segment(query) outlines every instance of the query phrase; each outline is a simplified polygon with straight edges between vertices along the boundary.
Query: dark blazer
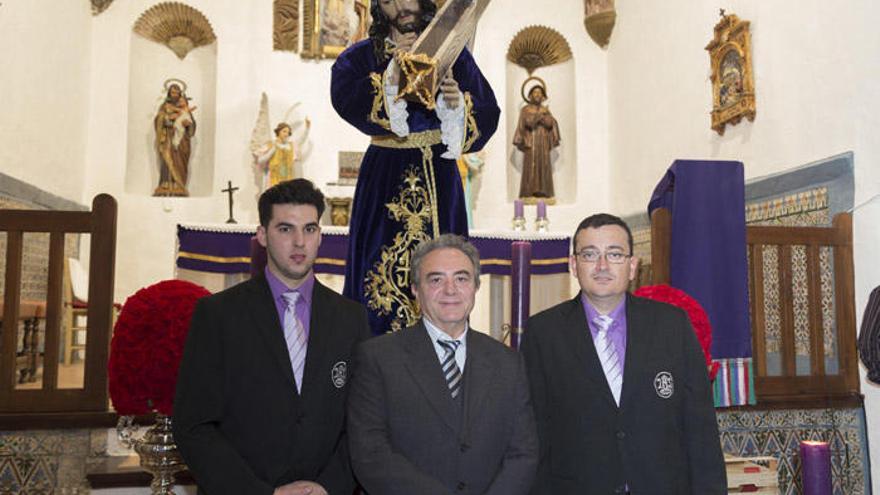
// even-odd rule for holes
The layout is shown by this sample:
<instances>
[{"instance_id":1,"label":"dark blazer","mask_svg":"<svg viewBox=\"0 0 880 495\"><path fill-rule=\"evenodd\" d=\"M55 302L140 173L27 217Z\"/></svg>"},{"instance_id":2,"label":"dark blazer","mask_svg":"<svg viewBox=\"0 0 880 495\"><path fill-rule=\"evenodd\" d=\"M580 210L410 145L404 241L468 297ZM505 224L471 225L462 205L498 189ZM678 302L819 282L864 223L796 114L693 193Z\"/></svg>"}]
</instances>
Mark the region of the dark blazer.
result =
<instances>
[{"instance_id":1,"label":"dark blazer","mask_svg":"<svg viewBox=\"0 0 880 495\"><path fill-rule=\"evenodd\" d=\"M283 331L269 286L264 276L260 276L199 301L194 312L178 377L173 422L175 440L203 494L271 494L275 487L297 480L311 480L320 483L332 495L352 495L354 483L348 459L344 415L352 353L356 343L370 336L365 309L315 281L310 318L310 330L301 394L297 392Z\"/></svg>"},{"instance_id":2,"label":"dark blazer","mask_svg":"<svg viewBox=\"0 0 880 495\"><path fill-rule=\"evenodd\" d=\"M532 494L572 495L625 493L625 483L634 495L726 494L726 474L704 358L686 314L673 306L627 295L627 340L620 408L615 403L591 338L580 296L535 315L528 321L522 347L530 380L540 441L540 465Z\"/></svg>"},{"instance_id":3,"label":"dark blazer","mask_svg":"<svg viewBox=\"0 0 880 495\"><path fill-rule=\"evenodd\" d=\"M358 347L355 359L356 368L348 408L348 424L353 468L360 483L370 495L447 495L452 493L506 495L527 494L534 477L538 445L523 361L517 353L487 336L472 329L467 332L467 353L463 378L463 394L459 402L452 399L436 353L422 322L412 327L369 340Z\"/></svg>"}]
</instances>

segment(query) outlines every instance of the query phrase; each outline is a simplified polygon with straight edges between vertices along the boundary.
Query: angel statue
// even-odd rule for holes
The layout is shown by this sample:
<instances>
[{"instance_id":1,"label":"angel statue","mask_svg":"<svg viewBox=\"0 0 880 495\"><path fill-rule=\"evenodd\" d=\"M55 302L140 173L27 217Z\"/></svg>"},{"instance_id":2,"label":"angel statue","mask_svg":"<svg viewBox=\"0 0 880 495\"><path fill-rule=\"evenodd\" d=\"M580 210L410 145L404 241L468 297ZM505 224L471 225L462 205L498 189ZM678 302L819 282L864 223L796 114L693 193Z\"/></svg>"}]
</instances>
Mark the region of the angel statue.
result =
<instances>
[{"instance_id":1,"label":"angel statue","mask_svg":"<svg viewBox=\"0 0 880 495\"><path fill-rule=\"evenodd\" d=\"M294 165L297 160L301 160L305 153L299 152L305 149L305 145L311 125L308 117L298 120L295 110L299 102L293 104L287 111L283 120L275 126L273 139L273 131L270 126L267 94L263 93L261 99L259 114L252 134L250 146L255 162L255 167L259 177L260 190L264 190L280 182L294 178ZM296 134L294 141L290 139Z\"/></svg>"},{"instance_id":2,"label":"angel statue","mask_svg":"<svg viewBox=\"0 0 880 495\"><path fill-rule=\"evenodd\" d=\"M469 227L473 228L473 212L476 202L476 197L480 188L481 182L482 170L485 164L485 150L480 150L479 152L463 154L457 161L459 173L461 177L463 189L465 194L467 218Z\"/></svg>"},{"instance_id":3,"label":"angel statue","mask_svg":"<svg viewBox=\"0 0 880 495\"><path fill-rule=\"evenodd\" d=\"M175 79L169 79L164 86L166 95L159 107L154 120L154 126L156 134L156 148L160 158L160 173L159 184L154 192L154 196L188 196L187 183L190 155L192 150L191 140L196 130L196 123L192 113L197 107L189 105L189 99L186 95L186 84L182 81Z\"/></svg>"}]
</instances>

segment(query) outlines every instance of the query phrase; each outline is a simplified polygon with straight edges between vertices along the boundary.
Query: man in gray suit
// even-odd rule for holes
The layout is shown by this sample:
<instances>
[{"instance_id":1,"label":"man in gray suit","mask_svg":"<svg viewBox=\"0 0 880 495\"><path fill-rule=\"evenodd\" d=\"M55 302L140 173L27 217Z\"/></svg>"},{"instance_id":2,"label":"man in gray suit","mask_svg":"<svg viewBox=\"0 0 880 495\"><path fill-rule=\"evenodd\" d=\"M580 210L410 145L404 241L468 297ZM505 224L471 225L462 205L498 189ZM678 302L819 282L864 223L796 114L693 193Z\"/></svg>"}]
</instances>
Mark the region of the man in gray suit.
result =
<instances>
[{"instance_id":1,"label":"man in gray suit","mask_svg":"<svg viewBox=\"0 0 880 495\"><path fill-rule=\"evenodd\" d=\"M538 453L537 436L523 361L517 353L467 325L479 284L479 255L473 246L458 235L446 234L418 246L411 261L411 287L422 312L422 321L406 329L361 343L355 354L355 371L348 403L348 423L352 464L357 479L370 495L449 495L453 493L507 495L527 494L534 478Z\"/></svg>"}]
</instances>

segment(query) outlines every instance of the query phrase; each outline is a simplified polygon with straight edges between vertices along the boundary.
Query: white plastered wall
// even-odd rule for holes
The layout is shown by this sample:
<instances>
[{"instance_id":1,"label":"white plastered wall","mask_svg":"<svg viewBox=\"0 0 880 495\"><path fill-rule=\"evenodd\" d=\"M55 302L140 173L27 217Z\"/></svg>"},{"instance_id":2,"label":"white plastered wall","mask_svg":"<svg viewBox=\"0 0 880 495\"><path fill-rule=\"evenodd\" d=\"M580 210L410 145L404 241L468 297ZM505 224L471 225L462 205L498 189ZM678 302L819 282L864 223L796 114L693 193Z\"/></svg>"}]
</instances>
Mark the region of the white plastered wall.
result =
<instances>
[{"instance_id":1,"label":"white plastered wall","mask_svg":"<svg viewBox=\"0 0 880 495\"><path fill-rule=\"evenodd\" d=\"M0 91L2 101L0 116L0 171L25 182L37 185L50 193L76 201L81 201L83 190L85 140L87 135L86 120L90 79L89 53L91 34L91 15L88 2L58 2L54 0L7 0L0 3Z\"/></svg>"},{"instance_id":2,"label":"white plastered wall","mask_svg":"<svg viewBox=\"0 0 880 495\"><path fill-rule=\"evenodd\" d=\"M880 192L880 141L876 138L880 108L880 61L876 54L880 34L875 25L880 16L880 4L870 1L831 2L812 0L797 3L732 1L723 6L751 24L757 107L755 123L742 122L719 136L710 129L711 87L709 79L709 54L703 49L712 37L712 29L719 18L717 3L675 1L661 2L617 1L618 21L608 52L608 71L612 196L611 209L621 215L644 211L653 187L675 158L741 160L748 178L775 173L847 151L854 151L856 205ZM858 209L854 216L856 309L860 318L870 292L880 281L880 265L875 260L880 238L880 201ZM863 380L875 491L880 489L880 388Z\"/></svg>"}]
</instances>

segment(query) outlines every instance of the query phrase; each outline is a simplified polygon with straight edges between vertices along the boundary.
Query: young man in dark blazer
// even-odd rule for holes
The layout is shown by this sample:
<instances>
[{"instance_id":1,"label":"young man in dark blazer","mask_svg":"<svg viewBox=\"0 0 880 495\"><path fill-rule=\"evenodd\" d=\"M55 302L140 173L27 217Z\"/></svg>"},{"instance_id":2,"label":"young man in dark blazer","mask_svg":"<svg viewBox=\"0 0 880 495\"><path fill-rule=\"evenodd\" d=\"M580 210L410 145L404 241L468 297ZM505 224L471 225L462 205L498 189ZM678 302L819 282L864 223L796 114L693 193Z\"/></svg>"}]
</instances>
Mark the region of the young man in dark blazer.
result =
<instances>
[{"instance_id":1,"label":"young man in dark blazer","mask_svg":"<svg viewBox=\"0 0 880 495\"><path fill-rule=\"evenodd\" d=\"M344 419L351 356L356 343L370 336L364 308L330 290L315 279L313 267L321 240L320 217L325 207L323 194L308 180L298 179L278 184L264 192L259 199L260 224L256 238L267 250L268 261L264 274L199 301L194 313L178 377L173 423L176 442L199 487L199 494L351 495L355 486L350 468Z\"/></svg>"},{"instance_id":2,"label":"young man in dark blazer","mask_svg":"<svg viewBox=\"0 0 880 495\"><path fill-rule=\"evenodd\" d=\"M412 256L410 282L423 316L420 322L404 330L371 339L358 347L348 413L352 464L357 478L369 495L449 495L453 494L526 495L531 485L537 461L537 439L523 361L518 353L467 325L479 282L479 256L475 248L458 236L447 234L419 245Z\"/></svg>"},{"instance_id":3,"label":"young man in dark blazer","mask_svg":"<svg viewBox=\"0 0 880 495\"><path fill-rule=\"evenodd\" d=\"M632 494L637 495L707 495L727 493L725 469L704 358L685 312L671 306L630 295L625 291L636 274L639 260L632 255L633 244L629 227L618 217L599 213L583 220L575 232L570 266L582 289L577 297L533 316L527 323L522 350L526 360L536 414L540 443L540 464L532 495Z\"/></svg>"}]
</instances>

